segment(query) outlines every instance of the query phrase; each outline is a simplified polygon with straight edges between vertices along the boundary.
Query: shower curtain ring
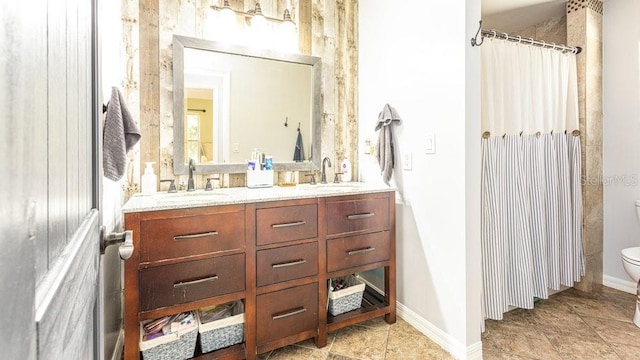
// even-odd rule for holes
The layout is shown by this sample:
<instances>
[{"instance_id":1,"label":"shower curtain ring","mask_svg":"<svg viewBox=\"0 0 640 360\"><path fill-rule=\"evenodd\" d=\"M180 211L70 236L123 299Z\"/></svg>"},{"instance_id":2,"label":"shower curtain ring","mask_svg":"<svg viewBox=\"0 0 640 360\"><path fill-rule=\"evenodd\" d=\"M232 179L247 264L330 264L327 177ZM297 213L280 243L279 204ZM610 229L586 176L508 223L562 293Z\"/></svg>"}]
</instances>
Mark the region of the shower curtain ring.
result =
<instances>
[{"instance_id":1,"label":"shower curtain ring","mask_svg":"<svg viewBox=\"0 0 640 360\"><path fill-rule=\"evenodd\" d=\"M496 38L497 37L497 33L495 29L492 29L491 31L493 38Z\"/></svg>"},{"instance_id":2,"label":"shower curtain ring","mask_svg":"<svg viewBox=\"0 0 640 360\"><path fill-rule=\"evenodd\" d=\"M522 38L519 34L517 37L518 41L518 43L521 43L522 42Z\"/></svg>"}]
</instances>

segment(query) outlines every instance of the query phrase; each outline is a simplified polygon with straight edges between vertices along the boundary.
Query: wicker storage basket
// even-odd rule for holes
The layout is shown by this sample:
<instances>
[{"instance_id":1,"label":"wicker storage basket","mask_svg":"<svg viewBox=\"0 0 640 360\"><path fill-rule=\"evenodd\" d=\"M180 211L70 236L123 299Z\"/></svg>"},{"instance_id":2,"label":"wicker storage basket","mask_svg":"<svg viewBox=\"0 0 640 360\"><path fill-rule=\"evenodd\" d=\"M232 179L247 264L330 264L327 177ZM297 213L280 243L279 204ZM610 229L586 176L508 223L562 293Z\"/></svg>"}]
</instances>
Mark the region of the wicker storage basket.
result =
<instances>
[{"instance_id":1,"label":"wicker storage basket","mask_svg":"<svg viewBox=\"0 0 640 360\"><path fill-rule=\"evenodd\" d=\"M328 310L331 315L336 316L360 308L365 287L365 284L353 275L349 275L344 278L347 286L341 290L333 291L330 286L328 294L329 299L328 304Z\"/></svg>"},{"instance_id":2,"label":"wicker storage basket","mask_svg":"<svg viewBox=\"0 0 640 360\"><path fill-rule=\"evenodd\" d=\"M205 353L237 344L242 343L244 338L244 306L242 300L237 300L232 309L232 316L222 319L203 324L201 323L199 313L197 312L198 331L200 334L200 344L202 352Z\"/></svg>"},{"instance_id":3,"label":"wicker storage basket","mask_svg":"<svg viewBox=\"0 0 640 360\"><path fill-rule=\"evenodd\" d=\"M161 336L161 337L146 341L143 340L144 333L142 323L140 327L140 338L139 347L142 353L143 360L180 360L192 358L194 355L197 339L198 331L197 321L193 325L188 328L172 333Z\"/></svg>"}]
</instances>

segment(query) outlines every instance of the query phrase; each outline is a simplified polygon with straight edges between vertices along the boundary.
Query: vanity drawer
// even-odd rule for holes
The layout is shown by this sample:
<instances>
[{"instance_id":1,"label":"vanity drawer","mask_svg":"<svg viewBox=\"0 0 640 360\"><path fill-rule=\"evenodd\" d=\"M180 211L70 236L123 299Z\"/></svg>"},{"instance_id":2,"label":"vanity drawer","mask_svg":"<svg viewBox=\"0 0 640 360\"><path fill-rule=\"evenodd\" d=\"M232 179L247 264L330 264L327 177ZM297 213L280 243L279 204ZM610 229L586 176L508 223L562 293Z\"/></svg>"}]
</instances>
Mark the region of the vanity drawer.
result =
<instances>
[{"instance_id":1,"label":"vanity drawer","mask_svg":"<svg viewBox=\"0 0 640 360\"><path fill-rule=\"evenodd\" d=\"M245 263L244 254L238 254L227 256L217 257L204 260L192 261L170 265L148 268L139 270L140 310L146 311L235 292L239 292L245 290Z\"/></svg>"},{"instance_id":2,"label":"vanity drawer","mask_svg":"<svg viewBox=\"0 0 640 360\"><path fill-rule=\"evenodd\" d=\"M389 229L389 204L390 198L386 197L378 198L332 201L327 202L327 235L344 234L367 231L377 231Z\"/></svg>"},{"instance_id":3,"label":"vanity drawer","mask_svg":"<svg viewBox=\"0 0 640 360\"><path fill-rule=\"evenodd\" d=\"M334 271L358 266L385 260L389 259L390 235L388 231L374 233L330 240L327 241L327 271Z\"/></svg>"},{"instance_id":4,"label":"vanity drawer","mask_svg":"<svg viewBox=\"0 0 640 360\"><path fill-rule=\"evenodd\" d=\"M318 318L317 314L318 302L318 283L314 283L306 285L287 289L257 296L257 343L261 344L299 333L304 331L318 329Z\"/></svg>"},{"instance_id":5,"label":"vanity drawer","mask_svg":"<svg viewBox=\"0 0 640 360\"><path fill-rule=\"evenodd\" d=\"M167 219L148 220L141 222L140 262L150 262L167 259L238 249L244 249L245 235L245 220L244 211L236 211Z\"/></svg>"},{"instance_id":6,"label":"vanity drawer","mask_svg":"<svg viewBox=\"0 0 640 360\"><path fill-rule=\"evenodd\" d=\"M257 251L257 285L262 286L285 281L316 275L318 271L318 243L313 243L289 246L266 250Z\"/></svg>"},{"instance_id":7,"label":"vanity drawer","mask_svg":"<svg viewBox=\"0 0 640 360\"><path fill-rule=\"evenodd\" d=\"M263 245L288 241L312 238L317 237L317 204L310 204L306 205L298 205L282 207L258 209L256 212L257 232L257 245Z\"/></svg>"}]
</instances>

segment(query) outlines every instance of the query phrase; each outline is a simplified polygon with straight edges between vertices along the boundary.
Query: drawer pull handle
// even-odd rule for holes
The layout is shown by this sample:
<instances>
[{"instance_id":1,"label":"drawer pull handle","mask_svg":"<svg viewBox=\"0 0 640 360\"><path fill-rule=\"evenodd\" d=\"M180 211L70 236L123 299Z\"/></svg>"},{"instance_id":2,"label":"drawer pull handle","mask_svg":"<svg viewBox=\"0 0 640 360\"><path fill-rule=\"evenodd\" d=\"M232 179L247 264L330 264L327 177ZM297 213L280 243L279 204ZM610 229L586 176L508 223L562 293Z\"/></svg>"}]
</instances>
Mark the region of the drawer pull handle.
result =
<instances>
[{"instance_id":1,"label":"drawer pull handle","mask_svg":"<svg viewBox=\"0 0 640 360\"><path fill-rule=\"evenodd\" d=\"M273 229L274 228L283 228L297 226L305 225L306 223L306 221L296 221L298 222L285 223L279 224L275 224L271 225Z\"/></svg>"},{"instance_id":2,"label":"drawer pull handle","mask_svg":"<svg viewBox=\"0 0 640 360\"><path fill-rule=\"evenodd\" d=\"M306 308L302 307L289 312L287 312L275 315L272 315L272 319L275 320L276 320L292 316L306 312Z\"/></svg>"},{"instance_id":3,"label":"drawer pull handle","mask_svg":"<svg viewBox=\"0 0 640 360\"><path fill-rule=\"evenodd\" d=\"M303 259L295 261L286 263L272 264L272 268L276 269L277 268L281 268L288 267L292 266L299 265L306 263L307 261Z\"/></svg>"},{"instance_id":4,"label":"drawer pull handle","mask_svg":"<svg viewBox=\"0 0 640 360\"><path fill-rule=\"evenodd\" d=\"M193 239L207 237L213 236L217 236L219 232L215 231L211 231L213 232L201 233L202 234L187 235L175 236L174 239L176 241Z\"/></svg>"},{"instance_id":5,"label":"drawer pull handle","mask_svg":"<svg viewBox=\"0 0 640 360\"><path fill-rule=\"evenodd\" d=\"M375 250L375 247L370 247L366 248L360 249L348 251L348 255L352 255L366 253L371 252Z\"/></svg>"},{"instance_id":6,"label":"drawer pull handle","mask_svg":"<svg viewBox=\"0 0 640 360\"><path fill-rule=\"evenodd\" d=\"M218 280L218 277L219 276L216 275L209 277L195 280L176 283L172 286L175 288L179 288L197 284Z\"/></svg>"},{"instance_id":7,"label":"drawer pull handle","mask_svg":"<svg viewBox=\"0 0 640 360\"><path fill-rule=\"evenodd\" d=\"M371 217L375 215L375 213L363 213L361 214L347 215L348 220L354 220L367 218Z\"/></svg>"}]
</instances>

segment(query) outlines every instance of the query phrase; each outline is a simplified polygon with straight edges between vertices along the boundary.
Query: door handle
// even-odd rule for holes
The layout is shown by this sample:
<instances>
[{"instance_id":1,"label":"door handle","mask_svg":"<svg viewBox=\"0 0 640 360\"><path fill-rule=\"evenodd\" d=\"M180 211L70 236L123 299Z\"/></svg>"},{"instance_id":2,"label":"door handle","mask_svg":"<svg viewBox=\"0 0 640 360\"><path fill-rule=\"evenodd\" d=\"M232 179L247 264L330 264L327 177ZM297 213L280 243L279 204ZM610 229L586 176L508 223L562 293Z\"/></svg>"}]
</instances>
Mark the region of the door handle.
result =
<instances>
[{"instance_id":1,"label":"door handle","mask_svg":"<svg viewBox=\"0 0 640 360\"><path fill-rule=\"evenodd\" d=\"M275 268L280 268L292 266L305 264L307 261L303 259L299 260L285 263L272 264L272 268L277 269Z\"/></svg>"},{"instance_id":2,"label":"door handle","mask_svg":"<svg viewBox=\"0 0 640 360\"><path fill-rule=\"evenodd\" d=\"M133 241L133 233L130 229L123 232L106 234L106 227L102 225L101 229L100 244L101 254L104 254L107 247L116 244L120 244L119 249L119 255L122 260L128 260L132 255L134 250Z\"/></svg>"},{"instance_id":3,"label":"door handle","mask_svg":"<svg viewBox=\"0 0 640 360\"><path fill-rule=\"evenodd\" d=\"M352 220L368 218L373 216L376 214L372 213L361 213L363 214L358 214L348 215L347 218L348 220Z\"/></svg>"},{"instance_id":4,"label":"door handle","mask_svg":"<svg viewBox=\"0 0 640 360\"><path fill-rule=\"evenodd\" d=\"M175 288L186 287L192 285L218 280L218 275L214 275L212 276L200 279L189 281L180 282L173 284L174 289Z\"/></svg>"},{"instance_id":5,"label":"door handle","mask_svg":"<svg viewBox=\"0 0 640 360\"><path fill-rule=\"evenodd\" d=\"M296 221L296 222L277 224L270 225L273 227L271 228L283 228L288 227L301 226L306 224L306 221Z\"/></svg>"},{"instance_id":6,"label":"door handle","mask_svg":"<svg viewBox=\"0 0 640 360\"><path fill-rule=\"evenodd\" d=\"M294 309L293 311L289 311L284 313L277 314L273 314L272 317L273 320L276 320L292 316L306 312L306 308L302 307L300 308Z\"/></svg>"},{"instance_id":7,"label":"door handle","mask_svg":"<svg viewBox=\"0 0 640 360\"><path fill-rule=\"evenodd\" d=\"M375 247L370 247L366 248L347 251L348 256L349 255L353 255L357 254L366 253L370 252L375 251Z\"/></svg>"}]
</instances>

